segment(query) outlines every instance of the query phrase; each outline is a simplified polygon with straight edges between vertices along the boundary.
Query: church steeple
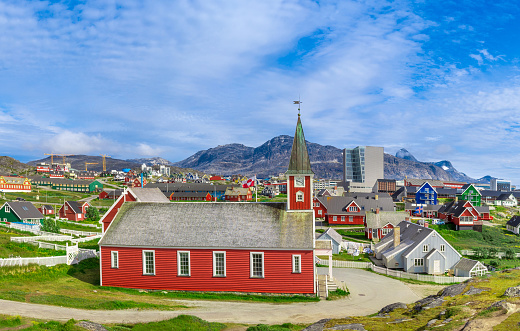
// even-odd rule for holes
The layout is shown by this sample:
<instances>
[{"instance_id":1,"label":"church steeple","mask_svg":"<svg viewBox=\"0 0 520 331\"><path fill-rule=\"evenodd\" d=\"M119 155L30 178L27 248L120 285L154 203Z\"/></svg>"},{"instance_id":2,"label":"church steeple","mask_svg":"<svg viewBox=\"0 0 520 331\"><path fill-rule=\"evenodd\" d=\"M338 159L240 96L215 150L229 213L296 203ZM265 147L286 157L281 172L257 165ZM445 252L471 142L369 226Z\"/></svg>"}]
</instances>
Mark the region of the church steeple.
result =
<instances>
[{"instance_id":1,"label":"church steeple","mask_svg":"<svg viewBox=\"0 0 520 331\"><path fill-rule=\"evenodd\" d=\"M300 114L298 114L298 119L295 133L292 148L290 160L288 169L286 174L314 174L311 169L310 161L306 145L303 129L302 127Z\"/></svg>"},{"instance_id":2,"label":"church steeple","mask_svg":"<svg viewBox=\"0 0 520 331\"><path fill-rule=\"evenodd\" d=\"M313 178L314 174L312 170L304 136L300 115L299 113L288 169L286 172L287 182L287 211L308 212L312 212L312 206Z\"/></svg>"}]
</instances>

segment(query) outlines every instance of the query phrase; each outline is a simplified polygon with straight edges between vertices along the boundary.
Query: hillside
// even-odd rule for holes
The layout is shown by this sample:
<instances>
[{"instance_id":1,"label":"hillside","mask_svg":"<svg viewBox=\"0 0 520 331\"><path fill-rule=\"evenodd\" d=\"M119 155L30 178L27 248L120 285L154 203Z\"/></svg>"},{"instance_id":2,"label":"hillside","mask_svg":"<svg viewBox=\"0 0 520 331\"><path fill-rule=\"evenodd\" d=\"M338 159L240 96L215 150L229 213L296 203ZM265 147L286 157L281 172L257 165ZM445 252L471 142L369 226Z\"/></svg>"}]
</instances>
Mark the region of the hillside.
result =
<instances>
[{"instance_id":1,"label":"hillside","mask_svg":"<svg viewBox=\"0 0 520 331\"><path fill-rule=\"evenodd\" d=\"M281 135L270 140L258 147L250 147L240 144L231 144L219 146L198 152L182 161L173 164L180 167L188 167L209 173L225 175L230 174L255 175L262 177L278 174L287 170L292 145L293 137L285 135ZM384 176L388 179L418 178L422 178L446 180L457 180L448 172L438 165L430 163L414 161L414 157L405 150L402 150L401 155L411 159L403 159L388 154L384 154ZM308 150L313 170L317 177L338 179L342 179L343 172L342 149L329 145L325 146L307 141ZM456 170L451 165L451 169Z\"/></svg>"},{"instance_id":2,"label":"hillside","mask_svg":"<svg viewBox=\"0 0 520 331\"><path fill-rule=\"evenodd\" d=\"M11 157L7 156L0 156L0 174L3 175L20 174L25 172L34 170L35 168L27 164L21 162Z\"/></svg>"}]
</instances>

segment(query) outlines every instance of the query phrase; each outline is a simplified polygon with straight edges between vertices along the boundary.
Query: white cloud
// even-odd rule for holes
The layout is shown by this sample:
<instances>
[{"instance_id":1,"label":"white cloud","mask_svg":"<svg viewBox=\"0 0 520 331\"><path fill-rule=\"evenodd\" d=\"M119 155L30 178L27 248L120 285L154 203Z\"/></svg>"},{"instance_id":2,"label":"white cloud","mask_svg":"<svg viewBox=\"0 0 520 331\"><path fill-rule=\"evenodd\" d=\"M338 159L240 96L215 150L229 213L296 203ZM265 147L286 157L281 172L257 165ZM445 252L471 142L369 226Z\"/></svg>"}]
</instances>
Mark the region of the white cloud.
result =
<instances>
[{"instance_id":1,"label":"white cloud","mask_svg":"<svg viewBox=\"0 0 520 331\"><path fill-rule=\"evenodd\" d=\"M63 131L58 134L47 139L41 143L42 147L47 150L47 153L74 154L83 154L94 153L101 150L105 147L110 145L110 142L105 139L100 135L92 135L90 136L84 133L80 132Z\"/></svg>"}]
</instances>

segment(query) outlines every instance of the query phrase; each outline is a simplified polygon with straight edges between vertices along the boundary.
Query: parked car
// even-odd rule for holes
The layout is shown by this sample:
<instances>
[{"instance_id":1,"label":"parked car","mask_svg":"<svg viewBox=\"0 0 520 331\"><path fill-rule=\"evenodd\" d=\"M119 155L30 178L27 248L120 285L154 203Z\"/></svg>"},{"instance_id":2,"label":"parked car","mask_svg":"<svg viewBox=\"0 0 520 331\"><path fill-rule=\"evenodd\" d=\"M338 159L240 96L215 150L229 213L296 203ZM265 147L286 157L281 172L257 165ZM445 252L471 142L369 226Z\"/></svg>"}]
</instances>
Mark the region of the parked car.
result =
<instances>
[{"instance_id":1,"label":"parked car","mask_svg":"<svg viewBox=\"0 0 520 331\"><path fill-rule=\"evenodd\" d=\"M19 197L18 197L14 200L19 201L26 201L26 199Z\"/></svg>"}]
</instances>

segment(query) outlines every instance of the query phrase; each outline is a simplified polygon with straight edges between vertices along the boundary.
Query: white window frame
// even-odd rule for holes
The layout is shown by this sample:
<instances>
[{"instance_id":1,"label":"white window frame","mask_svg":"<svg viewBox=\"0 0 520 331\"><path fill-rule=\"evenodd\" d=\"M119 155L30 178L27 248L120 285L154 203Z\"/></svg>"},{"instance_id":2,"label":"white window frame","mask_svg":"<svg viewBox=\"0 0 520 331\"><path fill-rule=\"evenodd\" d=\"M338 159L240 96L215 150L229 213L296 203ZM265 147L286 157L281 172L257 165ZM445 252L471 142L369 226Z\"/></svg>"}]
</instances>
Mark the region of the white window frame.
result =
<instances>
[{"instance_id":1,"label":"white window frame","mask_svg":"<svg viewBox=\"0 0 520 331\"><path fill-rule=\"evenodd\" d=\"M214 251L213 254L213 277L226 277L226 252L224 251ZM220 275L216 273L217 269L217 263L216 254L223 254L223 273L224 274Z\"/></svg>"},{"instance_id":2,"label":"white window frame","mask_svg":"<svg viewBox=\"0 0 520 331\"><path fill-rule=\"evenodd\" d=\"M424 267L424 259L422 258L414 258L414 267Z\"/></svg>"},{"instance_id":3,"label":"white window frame","mask_svg":"<svg viewBox=\"0 0 520 331\"><path fill-rule=\"evenodd\" d=\"M111 251L111 268L115 268L115 269L119 268L118 257L118 251Z\"/></svg>"},{"instance_id":4,"label":"white window frame","mask_svg":"<svg viewBox=\"0 0 520 331\"><path fill-rule=\"evenodd\" d=\"M353 222L353 216L349 216L349 222Z\"/></svg>"},{"instance_id":5,"label":"white window frame","mask_svg":"<svg viewBox=\"0 0 520 331\"><path fill-rule=\"evenodd\" d=\"M337 222L337 216L333 216L333 221L336 222Z\"/></svg>"},{"instance_id":6,"label":"white window frame","mask_svg":"<svg viewBox=\"0 0 520 331\"><path fill-rule=\"evenodd\" d=\"M320 203L318 201L316 204L316 207L320 207Z\"/></svg>"},{"instance_id":7,"label":"white window frame","mask_svg":"<svg viewBox=\"0 0 520 331\"><path fill-rule=\"evenodd\" d=\"M292 255L292 272L295 273L301 273L301 255ZM298 260L298 263L296 263L296 260Z\"/></svg>"},{"instance_id":8,"label":"white window frame","mask_svg":"<svg viewBox=\"0 0 520 331\"><path fill-rule=\"evenodd\" d=\"M302 191L298 191L296 194L296 202L304 202L304 193Z\"/></svg>"},{"instance_id":9,"label":"white window frame","mask_svg":"<svg viewBox=\"0 0 520 331\"><path fill-rule=\"evenodd\" d=\"M345 216L341 216L341 222L345 222Z\"/></svg>"},{"instance_id":10,"label":"white window frame","mask_svg":"<svg viewBox=\"0 0 520 331\"><path fill-rule=\"evenodd\" d=\"M177 275L180 276L187 277L191 276L191 260L190 251L177 251ZM181 254L185 254L183 253L187 253L188 257L188 273L181 273L181 260L180 258Z\"/></svg>"},{"instance_id":11,"label":"white window frame","mask_svg":"<svg viewBox=\"0 0 520 331\"><path fill-rule=\"evenodd\" d=\"M445 252L445 244L441 244L440 247L440 252Z\"/></svg>"},{"instance_id":12,"label":"white window frame","mask_svg":"<svg viewBox=\"0 0 520 331\"><path fill-rule=\"evenodd\" d=\"M250 252L250 278L265 278L264 259L264 252ZM261 255L262 259L261 274L262 272L261 276L254 275L253 260L253 256L258 254Z\"/></svg>"},{"instance_id":13,"label":"white window frame","mask_svg":"<svg viewBox=\"0 0 520 331\"><path fill-rule=\"evenodd\" d=\"M10 206L8 205L6 205L5 210L6 213L10 213Z\"/></svg>"},{"instance_id":14,"label":"white window frame","mask_svg":"<svg viewBox=\"0 0 520 331\"><path fill-rule=\"evenodd\" d=\"M321 215L322 215L322 210L318 210L318 214Z\"/></svg>"},{"instance_id":15,"label":"white window frame","mask_svg":"<svg viewBox=\"0 0 520 331\"><path fill-rule=\"evenodd\" d=\"M423 246L423 253L425 253L429 251L429 246L430 245L426 244L424 245Z\"/></svg>"},{"instance_id":16,"label":"white window frame","mask_svg":"<svg viewBox=\"0 0 520 331\"><path fill-rule=\"evenodd\" d=\"M143 274L144 275L155 275L156 270L155 265L155 251L153 250L143 250L142 253ZM146 266L146 253L152 253L153 259L153 273L147 273Z\"/></svg>"}]
</instances>

